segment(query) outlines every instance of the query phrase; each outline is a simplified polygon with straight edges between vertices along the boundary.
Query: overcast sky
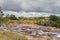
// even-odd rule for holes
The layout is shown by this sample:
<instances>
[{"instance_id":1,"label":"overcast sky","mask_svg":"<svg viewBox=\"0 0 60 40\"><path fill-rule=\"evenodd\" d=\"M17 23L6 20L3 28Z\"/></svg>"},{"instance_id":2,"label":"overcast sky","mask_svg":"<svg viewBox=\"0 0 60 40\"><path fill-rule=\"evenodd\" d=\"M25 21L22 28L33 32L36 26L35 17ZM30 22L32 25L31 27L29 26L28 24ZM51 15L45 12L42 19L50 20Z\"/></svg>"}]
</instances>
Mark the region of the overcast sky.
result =
<instances>
[{"instance_id":1,"label":"overcast sky","mask_svg":"<svg viewBox=\"0 0 60 40\"><path fill-rule=\"evenodd\" d=\"M60 13L60 0L0 0L0 6L1 6L3 11L4 11L5 14L14 14L18 16L28 16L26 17L30 16L28 17L33 16L43 16L41 15L47 16L51 14L54 14L59 15Z\"/></svg>"}]
</instances>

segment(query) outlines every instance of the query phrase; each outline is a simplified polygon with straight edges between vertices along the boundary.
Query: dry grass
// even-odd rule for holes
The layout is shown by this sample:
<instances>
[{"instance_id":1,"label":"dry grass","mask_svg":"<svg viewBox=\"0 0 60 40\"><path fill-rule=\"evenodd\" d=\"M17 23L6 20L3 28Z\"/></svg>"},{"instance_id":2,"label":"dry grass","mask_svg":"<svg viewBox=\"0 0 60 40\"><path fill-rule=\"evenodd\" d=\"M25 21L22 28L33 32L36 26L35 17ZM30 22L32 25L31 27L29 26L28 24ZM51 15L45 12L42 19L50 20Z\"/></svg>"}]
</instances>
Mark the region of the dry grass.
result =
<instances>
[{"instance_id":1,"label":"dry grass","mask_svg":"<svg viewBox=\"0 0 60 40\"><path fill-rule=\"evenodd\" d=\"M14 33L2 31L0 31L0 40L26 40L28 39L24 36L21 36Z\"/></svg>"}]
</instances>

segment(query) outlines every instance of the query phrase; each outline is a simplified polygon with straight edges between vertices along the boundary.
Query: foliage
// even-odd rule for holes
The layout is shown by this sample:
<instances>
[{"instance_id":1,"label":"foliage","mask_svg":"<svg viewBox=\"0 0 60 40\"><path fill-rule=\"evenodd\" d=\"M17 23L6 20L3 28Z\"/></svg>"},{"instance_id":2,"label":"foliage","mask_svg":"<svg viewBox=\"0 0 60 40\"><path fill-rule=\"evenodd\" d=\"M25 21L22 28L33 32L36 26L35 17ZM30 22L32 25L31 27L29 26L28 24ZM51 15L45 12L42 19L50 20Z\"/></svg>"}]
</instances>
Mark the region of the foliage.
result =
<instances>
[{"instance_id":1,"label":"foliage","mask_svg":"<svg viewBox=\"0 0 60 40\"><path fill-rule=\"evenodd\" d=\"M53 15L52 14L49 18L50 21L58 21L59 19L57 16Z\"/></svg>"},{"instance_id":2,"label":"foliage","mask_svg":"<svg viewBox=\"0 0 60 40\"><path fill-rule=\"evenodd\" d=\"M20 19L23 19L22 15L21 17L17 17Z\"/></svg>"},{"instance_id":3,"label":"foliage","mask_svg":"<svg viewBox=\"0 0 60 40\"><path fill-rule=\"evenodd\" d=\"M47 25L60 28L60 17L59 17L55 15L51 15L48 17L34 17L30 18L18 17L18 18L14 15L8 15L5 17L3 17L3 14L0 18L0 25L5 24L7 24L11 22L19 23L23 23L34 24L45 25L43 26ZM47 19L46 20L46 18L47 18Z\"/></svg>"},{"instance_id":4,"label":"foliage","mask_svg":"<svg viewBox=\"0 0 60 40\"><path fill-rule=\"evenodd\" d=\"M17 20L17 17L14 15L10 15L8 18L11 20Z\"/></svg>"},{"instance_id":5,"label":"foliage","mask_svg":"<svg viewBox=\"0 0 60 40\"><path fill-rule=\"evenodd\" d=\"M51 26L56 27L57 27L57 22L51 22Z\"/></svg>"},{"instance_id":6,"label":"foliage","mask_svg":"<svg viewBox=\"0 0 60 40\"><path fill-rule=\"evenodd\" d=\"M0 6L0 27L2 25L3 21L3 15L4 15Z\"/></svg>"},{"instance_id":7,"label":"foliage","mask_svg":"<svg viewBox=\"0 0 60 40\"><path fill-rule=\"evenodd\" d=\"M2 17L4 15L2 10L0 6L0 17Z\"/></svg>"},{"instance_id":8,"label":"foliage","mask_svg":"<svg viewBox=\"0 0 60 40\"><path fill-rule=\"evenodd\" d=\"M51 25L51 26L60 28L60 17L53 15L52 15L48 18L50 18L49 21Z\"/></svg>"},{"instance_id":9,"label":"foliage","mask_svg":"<svg viewBox=\"0 0 60 40\"><path fill-rule=\"evenodd\" d=\"M51 40L49 38L46 40Z\"/></svg>"}]
</instances>

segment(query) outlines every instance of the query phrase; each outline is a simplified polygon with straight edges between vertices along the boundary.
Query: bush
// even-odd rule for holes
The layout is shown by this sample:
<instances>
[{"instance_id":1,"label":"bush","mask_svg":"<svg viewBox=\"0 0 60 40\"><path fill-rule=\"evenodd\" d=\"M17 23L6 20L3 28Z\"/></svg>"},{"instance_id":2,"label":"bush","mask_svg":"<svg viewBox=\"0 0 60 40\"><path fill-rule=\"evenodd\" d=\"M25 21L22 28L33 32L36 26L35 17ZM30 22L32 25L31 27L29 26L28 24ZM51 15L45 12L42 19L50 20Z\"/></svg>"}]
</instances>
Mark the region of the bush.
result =
<instances>
[{"instance_id":1,"label":"bush","mask_svg":"<svg viewBox=\"0 0 60 40\"><path fill-rule=\"evenodd\" d=\"M60 28L60 23L58 22L54 22L54 21L50 23L52 27L55 27Z\"/></svg>"},{"instance_id":2,"label":"bush","mask_svg":"<svg viewBox=\"0 0 60 40\"><path fill-rule=\"evenodd\" d=\"M60 23L57 23L57 28L60 28Z\"/></svg>"},{"instance_id":3,"label":"bush","mask_svg":"<svg viewBox=\"0 0 60 40\"><path fill-rule=\"evenodd\" d=\"M55 27L60 28L60 17L53 15L52 14L49 18L49 23L50 21L51 26Z\"/></svg>"},{"instance_id":4,"label":"bush","mask_svg":"<svg viewBox=\"0 0 60 40\"><path fill-rule=\"evenodd\" d=\"M57 27L57 23L55 22L51 22L51 26L56 27Z\"/></svg>"},{"instance_id":5,"label":"bush","mask_svg":"<svg viewBox=\"0 0 60 40\"><path fill-rule=\"evenodd\" d=\"M59 19L57 16L53 15L52 14L49 18L50 21L58 21Z\"/></svg>"},{"instance_id":6,"label":"bush","mask_svg":"<svg viewBox=\"0 0 60 40\"><path fill-rule=\"evenodd\" d=\"M46 40L51 40L49 38Z\"/></svg>"}]
</instances>

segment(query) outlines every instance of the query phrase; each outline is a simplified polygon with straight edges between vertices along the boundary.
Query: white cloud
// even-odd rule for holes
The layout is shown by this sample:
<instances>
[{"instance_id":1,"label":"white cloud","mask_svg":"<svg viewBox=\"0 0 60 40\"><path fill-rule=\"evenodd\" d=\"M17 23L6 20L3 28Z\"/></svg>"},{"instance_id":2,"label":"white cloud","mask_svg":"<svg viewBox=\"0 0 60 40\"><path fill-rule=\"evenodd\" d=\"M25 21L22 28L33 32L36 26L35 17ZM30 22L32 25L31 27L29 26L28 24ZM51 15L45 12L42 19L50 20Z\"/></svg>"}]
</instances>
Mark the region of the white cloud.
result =
<instances>
[{"instance_id":1,"label":"white cloud","mask_svg":"<svg viewBox=\"0 0 60 40\"><path fill-rule=\"evenodd\" d=\"M10 11L6 11L4 12L6 16L7 14L11 15L12 14L16 16L17 17L21 16L26 17L37 17L44 16L48 16L52 13L46 13L40 12L42 13L36 12L22 12L24 11L20 12L16 12Z\"/></svg>"}]
</instances>

